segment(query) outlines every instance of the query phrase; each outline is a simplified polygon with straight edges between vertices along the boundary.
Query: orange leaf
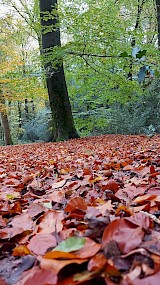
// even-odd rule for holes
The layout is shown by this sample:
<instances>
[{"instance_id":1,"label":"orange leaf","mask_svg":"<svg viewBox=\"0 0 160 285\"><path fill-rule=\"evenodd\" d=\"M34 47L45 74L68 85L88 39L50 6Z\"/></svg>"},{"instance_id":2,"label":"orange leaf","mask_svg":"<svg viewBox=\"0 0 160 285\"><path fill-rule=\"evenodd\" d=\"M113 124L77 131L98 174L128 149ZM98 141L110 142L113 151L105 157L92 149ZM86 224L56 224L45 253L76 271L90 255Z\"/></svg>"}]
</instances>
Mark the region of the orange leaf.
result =
<instances>
[{"instance_id":1,"label":"orange leaf","mask_svg":"<svg viewBox=\"0 0 160 285\"><path fill-rule=\"evenodd\" d=\"M112 179L108 181L107 186L108 189L115 192L119 189L119 185L118 184L115 180Z\"/></svg>"},{"instance_id":2,"label":"orange leaf","mask_svg":"<svg viewBox=\"0 0 160 285\"><path fill-rule=\"evenodd\" d=\"M84 198L80 197L76 197L71 199L70 200L65 209L65 212L71 212L77 209L84 210L84 211L87 210L87 204L85 202Z\"/></svg>"},{"instance_id":3,"label":"orange leaf","mask_svg":"<svg viewBox=\"0 0 160 285\"><path fill-rule=\"evenodd\" d=\"M64 259L73 259L77 258L77 256L71 253L59 251L53 251L51 252L47 252L44 256L44 258L51 259L61 259L59 258Z\"/></svg>"},{"instance_id":4,"label":"orange leaf","mask_svg":"<svg viewBox=\"0 0 160 285\"><path fill-rule=\"evenodd\" d=\"M28 248L28 247L24 245L20 245L18 246L13 249L13 251L12 255L15 256L23 256L31 254L31 252Z\"/></svg>"},{"instance_id":5,"label":"orange leaf","mask_svg":"<svg viewBox=\"0 0 160 285\"><path fill-rule=\"evenodd\" d=\"M112 265L111 266L108 262L104 271L106 274L107 272L107 275L114 277L120 277L121 275L120 271L116 270L118 269Z\"/></svg>"},{"instance_id":6,"label":"orange leaf","mask_svg":"<svg viewBox=\"0 0 160 285\"><path fill-rule=\"evenodd\" d=\"M106 264L107 262L107 260L103 253L98 253L93 257L92 257L88 264L88 270L91 271L101 270Z\"/></svg>"}]
</instances>

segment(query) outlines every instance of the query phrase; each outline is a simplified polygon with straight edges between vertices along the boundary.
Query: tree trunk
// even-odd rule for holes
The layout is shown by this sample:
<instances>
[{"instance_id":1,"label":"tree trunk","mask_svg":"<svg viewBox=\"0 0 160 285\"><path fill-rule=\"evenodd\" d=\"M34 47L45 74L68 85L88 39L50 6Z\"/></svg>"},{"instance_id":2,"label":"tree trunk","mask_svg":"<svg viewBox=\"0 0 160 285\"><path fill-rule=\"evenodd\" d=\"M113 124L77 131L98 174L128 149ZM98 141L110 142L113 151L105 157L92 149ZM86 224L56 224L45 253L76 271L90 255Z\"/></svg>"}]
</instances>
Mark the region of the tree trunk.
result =
<instances>
[{"instance_id":1,"label":"tree trunk","mask_svg":"<svg viewBox=\"0 0 160 285\"><path fill-rule=\"evenodd\" d=\"M156 4L157 14L157 18L158 32L158 49L160 49L160 0L156 0Z\"/></svg>"},{"instance_id":2,"label":"tree trunk","mask_svg":"<svg viewBox=\"0 0 160 285\"><path fill-rule=\"evenodd\" d=\"M18 100L18 113L19 125L19 129L23 128L22 127L22 119L21 108L21 104Z\"/></svg>"},{"instance_id":3,"label":"tree trunk","mask_svg":"<svg viewBox=\"0 0 160 285\"><path fill-rule=\"evenodd\" d=\"M144 4L145 4L146 0L142 0L141 5L139 0L138 2L137 13L135 27L134 26L134 31L137 31L139 27L140 23L140 19ZM133 70L133 58L132 60L131 58L130 63L129 70L130 68L128 75L128 79L132 81L133 79L132 68ZM136 39L134 35L131 41L131 45L132 49L134 48L136 44Z\"/></svg>"},{"instance_id":4,"label":"tree trunk","mask_svg":"<svg viewBox=\"0 0 160 285\"><path fill-rule=\"evenodd\" d=\"M27 121L29 118L29 114L28 103L28 99L25 99L24 112L25 110L25 120Z\"/></svg>"},{"instance_id":5,"label":"tree trunk","mask_svg":"<svg viewBox=\"0 0 160 285\"><path fill-rule=\"evenodd\" d=\"M4 134L5 145L9 145L13 144L11 137L10 129L9 124L7 113L5 109L5 98L4 98L2 89L0 89L0 117L3 130Z\"/></svg>"},{"instance_id":6,"label":"tree trunk","mask_svg":"<svg viewBox=\"0 0 160 285\"><path fill-rule=\"evenodd\" d=\"M1 115L1 121L4 133L5 145L10 145L14 144L12 142L10 131L9 123L7 114L3 112L0 113Z\"/></svg>"},{"instance_id":7,"label":"tree trunk","mask_svg":"<svg viewBox=\"0 0 160 285\"><path fill-rule=\"evenodd\" d=\"M77 138L79 137L76 131L74 124L68 93L65 78L63 63L62 59L56 60L57 63L53 63L53 66L51 60L51 56L54 47L59 47L61 46L59 22L57 12L57 0L40 0L40 8L42 31L42 50L45 63L44 65L46 72L46 80L50 103L53 121L53 129L54 135L53 140L56 141L63 140L67 140L73 138ZM45 13L49 19L45 20L43 17ZM51 13L54 8L54 17ZM48 12L52 16L48 17ZM50 31L46 30L48 27Z\"/></svg>"}]
</instances>

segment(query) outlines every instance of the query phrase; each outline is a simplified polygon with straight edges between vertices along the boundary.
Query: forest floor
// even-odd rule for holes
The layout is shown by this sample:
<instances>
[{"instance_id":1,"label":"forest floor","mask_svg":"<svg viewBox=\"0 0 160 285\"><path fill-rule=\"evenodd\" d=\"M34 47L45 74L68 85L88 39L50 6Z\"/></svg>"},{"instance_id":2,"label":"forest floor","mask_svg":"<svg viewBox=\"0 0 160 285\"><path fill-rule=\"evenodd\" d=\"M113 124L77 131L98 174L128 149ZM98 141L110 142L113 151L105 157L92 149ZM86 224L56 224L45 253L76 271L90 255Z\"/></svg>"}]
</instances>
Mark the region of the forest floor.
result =
<instances>
[{"instance_id":1,"label":"forest floor","mask_svg":"<svg viewBox=\"0 0 160 285\"><path fill-rule=\"evenodd\" d=\"M92 137L56 143L45 143L0 147L0 285L51 285L55 284L62 285L90 284L99 285L154 285L160 283L160 159L160 136L149 137L145 136L106 135L104 136Z\"/></svg>"}]
</instances>

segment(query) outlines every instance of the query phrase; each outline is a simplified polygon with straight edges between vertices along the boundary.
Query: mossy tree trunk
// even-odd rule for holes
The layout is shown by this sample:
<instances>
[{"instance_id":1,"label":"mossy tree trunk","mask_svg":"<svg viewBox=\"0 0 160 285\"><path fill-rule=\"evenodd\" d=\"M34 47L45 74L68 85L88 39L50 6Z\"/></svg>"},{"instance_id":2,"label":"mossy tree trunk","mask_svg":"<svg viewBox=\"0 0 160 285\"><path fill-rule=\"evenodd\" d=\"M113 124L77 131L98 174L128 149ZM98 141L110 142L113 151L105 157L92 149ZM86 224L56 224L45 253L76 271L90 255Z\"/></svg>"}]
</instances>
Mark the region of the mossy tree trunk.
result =
<instances>
[{"instance_id":1,"label":"mossy tree trunk","mask_svg":"<svg viewBox=\"0 0 160 285\"><path fill-rule=\"evenodd\" d=\"M52 63L52 52L55 50L53 49L61 46L60 32L59 21L57 11L57 0L40 0L40 11L42 31L42 50L44 66L46 73L46 80L53 120L53 133L54 131L53 141L66 140L79 137L75 128L69 99L65 77L62 58L56 59ZM43 17L46 15L48 17Z\"/></svg>"}]
</instances>

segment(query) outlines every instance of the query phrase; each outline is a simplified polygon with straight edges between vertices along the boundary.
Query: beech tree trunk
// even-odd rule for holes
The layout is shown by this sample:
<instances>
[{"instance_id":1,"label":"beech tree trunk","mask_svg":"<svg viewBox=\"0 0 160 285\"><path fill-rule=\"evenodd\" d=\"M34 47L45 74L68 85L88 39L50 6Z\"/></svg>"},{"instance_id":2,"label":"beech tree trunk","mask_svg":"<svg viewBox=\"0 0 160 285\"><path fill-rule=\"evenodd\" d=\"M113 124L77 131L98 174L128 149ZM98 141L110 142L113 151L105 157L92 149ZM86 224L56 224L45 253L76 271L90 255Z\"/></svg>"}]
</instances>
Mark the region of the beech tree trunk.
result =
<instances>
[{"instance_id":1,"label":"beech tree trunk","mask_svg":"<svg viewBox=\"0 0 160 285\"><path fill-rule=\"evenodd\" d=\"M160 0L156 0L156 4L157 14L157 19L158 33L158 47L160 50Z\"/></svg>"},{"instance_id":2,"label":"beech tree trunk","mask_svg":"<svg viewBox=\"0 0 160 285\"><path fill-rule=\"evenodd\" d=\"M52 65L51 55L55 47L59 47L61 46L59 22L58 18L57 9L57 0L40 0L40 11L42 31L42 52L45 64L44 63L44 67L46 72L46 80L50 103L53 121L53 130L54 134L53 141L66 140L79 137L75 128L69 98L66 83L64 71L62 58L57 60ZM48 21L44 18L45 12L48 17ZM54 17L51 13L54 8Z\"/></svg>"},{"instance_id":3,"label":"beech tree trunk","mask_svg":"<svg viewBox=\"0 0 160 285\"><path fill-rule=\"evenodd\" d=\"M1 124L3 129L4 135L5 145L9 145L13 144L11 137L10 129L7 113L5 109L5 98L4 98L2 89L0 89L0 116Z\"/></svg>"},{"instance_id":4,"label":"beech tree trunk","mask_svg":"<svg viewBox=\"0 0 160 285\"><path fill-rule=\"evenodd\" d=\"M1 112L1 121L3 129L4 135L5 145L11 145L13 144L12 141L11 137L9 124L8 117L6 113Z\"/></svg>"}]
</instances>

